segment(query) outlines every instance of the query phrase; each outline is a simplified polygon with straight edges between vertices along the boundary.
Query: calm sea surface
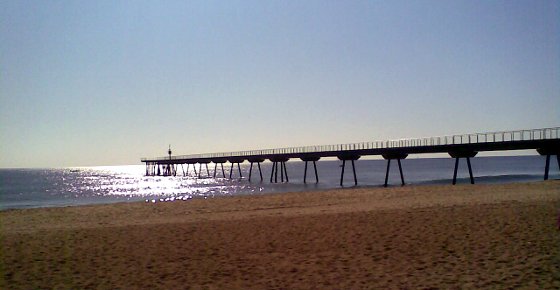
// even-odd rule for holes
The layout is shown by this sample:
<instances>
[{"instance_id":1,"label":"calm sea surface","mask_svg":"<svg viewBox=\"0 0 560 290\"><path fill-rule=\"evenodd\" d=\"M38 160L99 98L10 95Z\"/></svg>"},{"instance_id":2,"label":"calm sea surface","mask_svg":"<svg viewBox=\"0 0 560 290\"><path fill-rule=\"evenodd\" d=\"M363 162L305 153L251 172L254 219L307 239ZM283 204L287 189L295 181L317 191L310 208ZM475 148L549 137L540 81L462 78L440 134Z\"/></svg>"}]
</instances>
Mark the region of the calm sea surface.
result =
<instances>
[{"instance_id":1,"label":"calm sea surface","mask_svg":"<svg viewBox=\"0 0 560 290\"><path fill-rule=\"evenodd\" d=\"M0 209L61 206L137 201L160 202L168 201L183 202L191 198L275 193L339 188L341 162L337 160L318 161L319 184L315 184L314 174L312 164L308 169L307 184L303 184L304 162L296 161L287 163L289 183L270 184L271 162L262 163L264 181L260 182L258 171L253 168L252 182L248 181L249 164L241 164L243 178L239 179L239 174L234 167L233 179L207 177L206 168L203 167L202 178L196 178L191 166L190 176L183 177L180 167L177 177L144 176L145 169L143 165L51 169L0 169ZM538 181L543 179L545 158L541 156L509 156L505 157L476 157L471 160L476 183L496 183ZM432 158L430 159L407 159L402 161L405 180L406 184L450 184L453 176L454 158ZM386 167L386 160L357 160L356 169L359 186L379 187L383 185ZM390 186L401 186L397 163L392 161L389 179ZM461 159L459 166L458 183L469 183L466 161ZM351 166L348 162L345 172L345 186L349 187L353 185L353 178ZM557 162L551 158L550 179L560 178ZM225 163L226 176L229 176L230 165ZM210 173L213 174L214 164L209 164ZM217 176L221 176L221 170L219 166Z\"/></svg>"}]
</instances>

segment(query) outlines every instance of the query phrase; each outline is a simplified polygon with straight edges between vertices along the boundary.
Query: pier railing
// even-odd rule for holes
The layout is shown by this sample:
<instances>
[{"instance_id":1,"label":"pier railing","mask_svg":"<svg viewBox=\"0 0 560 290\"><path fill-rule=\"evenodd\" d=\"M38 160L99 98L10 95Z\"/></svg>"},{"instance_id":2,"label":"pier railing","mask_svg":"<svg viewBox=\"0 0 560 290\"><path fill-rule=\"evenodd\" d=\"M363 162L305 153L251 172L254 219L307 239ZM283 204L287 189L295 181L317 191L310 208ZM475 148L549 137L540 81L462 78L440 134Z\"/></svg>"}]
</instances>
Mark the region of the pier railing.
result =
<instances>
[{"instance_id":1,"label":"pier railing","mask_svg":"<svg viewBox=\"0 0 560 290\"><path fill-rule=\"evenodd\" d=\"M556 139L560 139L560 127L547 128L479 133L464 134L433 137L402 139L380 141L314 146L291 147L271 149L252 150L228 152L210 153L158 157L154 158L142 158L141 161L152 160L170 160L211 158L236 157L266 155L283 154L314 153L340 151L392 148L401 148L425 146L437 146L461 144L493 143L500 142L522 141Z\"/></svg>"}]
</instances>

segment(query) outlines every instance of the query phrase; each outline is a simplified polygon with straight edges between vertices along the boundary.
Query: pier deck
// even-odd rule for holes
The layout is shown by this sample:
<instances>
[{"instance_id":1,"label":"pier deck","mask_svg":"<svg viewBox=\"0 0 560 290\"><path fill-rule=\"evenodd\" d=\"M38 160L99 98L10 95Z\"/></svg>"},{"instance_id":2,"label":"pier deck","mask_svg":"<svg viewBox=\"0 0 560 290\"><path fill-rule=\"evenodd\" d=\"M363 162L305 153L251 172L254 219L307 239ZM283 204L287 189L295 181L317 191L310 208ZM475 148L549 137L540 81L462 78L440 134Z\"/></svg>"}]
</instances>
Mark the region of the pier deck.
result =
<instances>
[{"instance_id":1,"label":"pier deck","mask_svg":"<svg viewBox=\"0 0 560 290\"><path fill-rule=\"evenodd\" d=\"M341 184L342 185L346 161L351 161L353 169L355 185L357 183L354 162L363 156L379 155L388 160L385 185L386 186L391 160L397 159L403 185L405 184L400 160L404 159L411 154L448 153L451 157L456 159L454 173L453 184L455 184L459 159L464 157L468 164L471 183L475 183L469 160L479 152L494 151L505 151L534 149L540 154L546 156L545 172L544 179L548 179L550 164L550 157L555 155L560 168L560 127L548 128L480 133L420 138L328 145L296 147L228 152L171 156L171 149L168 156L141 159L146 165L146 175L177 175L177 165L187 165L187 173L189 165L200 164L205 164L209 176L208 163L214 163L214 178L216 174L217 164L221 165L224 178L223 164L227 162L231 163L230 178L232 178L233 168L236 163L239 170L239 176L241 177L240 163L247 161L251 163L250 177L252 172L253 164L257 162L262 182L262 172L259 164L269 159L273 164L270 181L277 181L278 163L280 163L281 179L283 183L285 174L288 182L286 163L289 159L299 159L306 162L305 177L307 173L307 162L315 162L327 157L335 157L342 161ZM316 183L319 180L315 166ZM198 177L203 167L199 166Z\"/></svg>"}]
</instances>

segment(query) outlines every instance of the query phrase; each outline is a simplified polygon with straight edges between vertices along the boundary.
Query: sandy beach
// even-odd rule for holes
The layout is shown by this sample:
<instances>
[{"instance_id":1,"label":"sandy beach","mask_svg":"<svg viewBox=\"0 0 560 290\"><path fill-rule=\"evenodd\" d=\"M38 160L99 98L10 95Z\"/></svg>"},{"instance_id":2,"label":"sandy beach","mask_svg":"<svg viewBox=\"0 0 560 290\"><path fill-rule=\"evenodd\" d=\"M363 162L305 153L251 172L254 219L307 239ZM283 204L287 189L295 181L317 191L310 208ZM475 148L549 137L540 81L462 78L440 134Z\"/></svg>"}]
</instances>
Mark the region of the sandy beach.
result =
<instances>
[{"instance_id":1,"label":"sandy beach","mask_svg":"<svg viewBox=\"0 0 560 290\"><path fill-rule=\"evenodd\" d=\"M1 250L0 255L0 289L85 289L290 289L499 288L560 289L560 231L556 228L560 205L560 181L543 182L499 185L413 186L382 188L352 188L327 191L203 199L162 203L124 203L105 205L0 211Z\"/></svg>"}]
</instances>

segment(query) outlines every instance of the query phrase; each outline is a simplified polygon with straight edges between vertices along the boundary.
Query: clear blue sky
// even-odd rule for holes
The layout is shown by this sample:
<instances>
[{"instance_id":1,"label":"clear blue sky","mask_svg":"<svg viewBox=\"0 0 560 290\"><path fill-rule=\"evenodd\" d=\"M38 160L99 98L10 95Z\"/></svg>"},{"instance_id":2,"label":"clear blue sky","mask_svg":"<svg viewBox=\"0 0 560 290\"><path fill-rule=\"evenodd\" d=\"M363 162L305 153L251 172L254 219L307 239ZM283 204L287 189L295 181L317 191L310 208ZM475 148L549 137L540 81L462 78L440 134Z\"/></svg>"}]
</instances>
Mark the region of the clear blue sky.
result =
<instances>
[{"instance_id":1,"label":"clear blue sky","mask_svg":"<svg viewBox=\"0 0 560 290\"><path fill-rule=\"evenodd\" d=\"M42 167L138 164L140 156L164 156L169 143L176 154L183 154L319 144L342 143L487 131L560 126L560 1L167 1L5 1L0 1L0 167Z\"/></svg>"}]
</instances>

